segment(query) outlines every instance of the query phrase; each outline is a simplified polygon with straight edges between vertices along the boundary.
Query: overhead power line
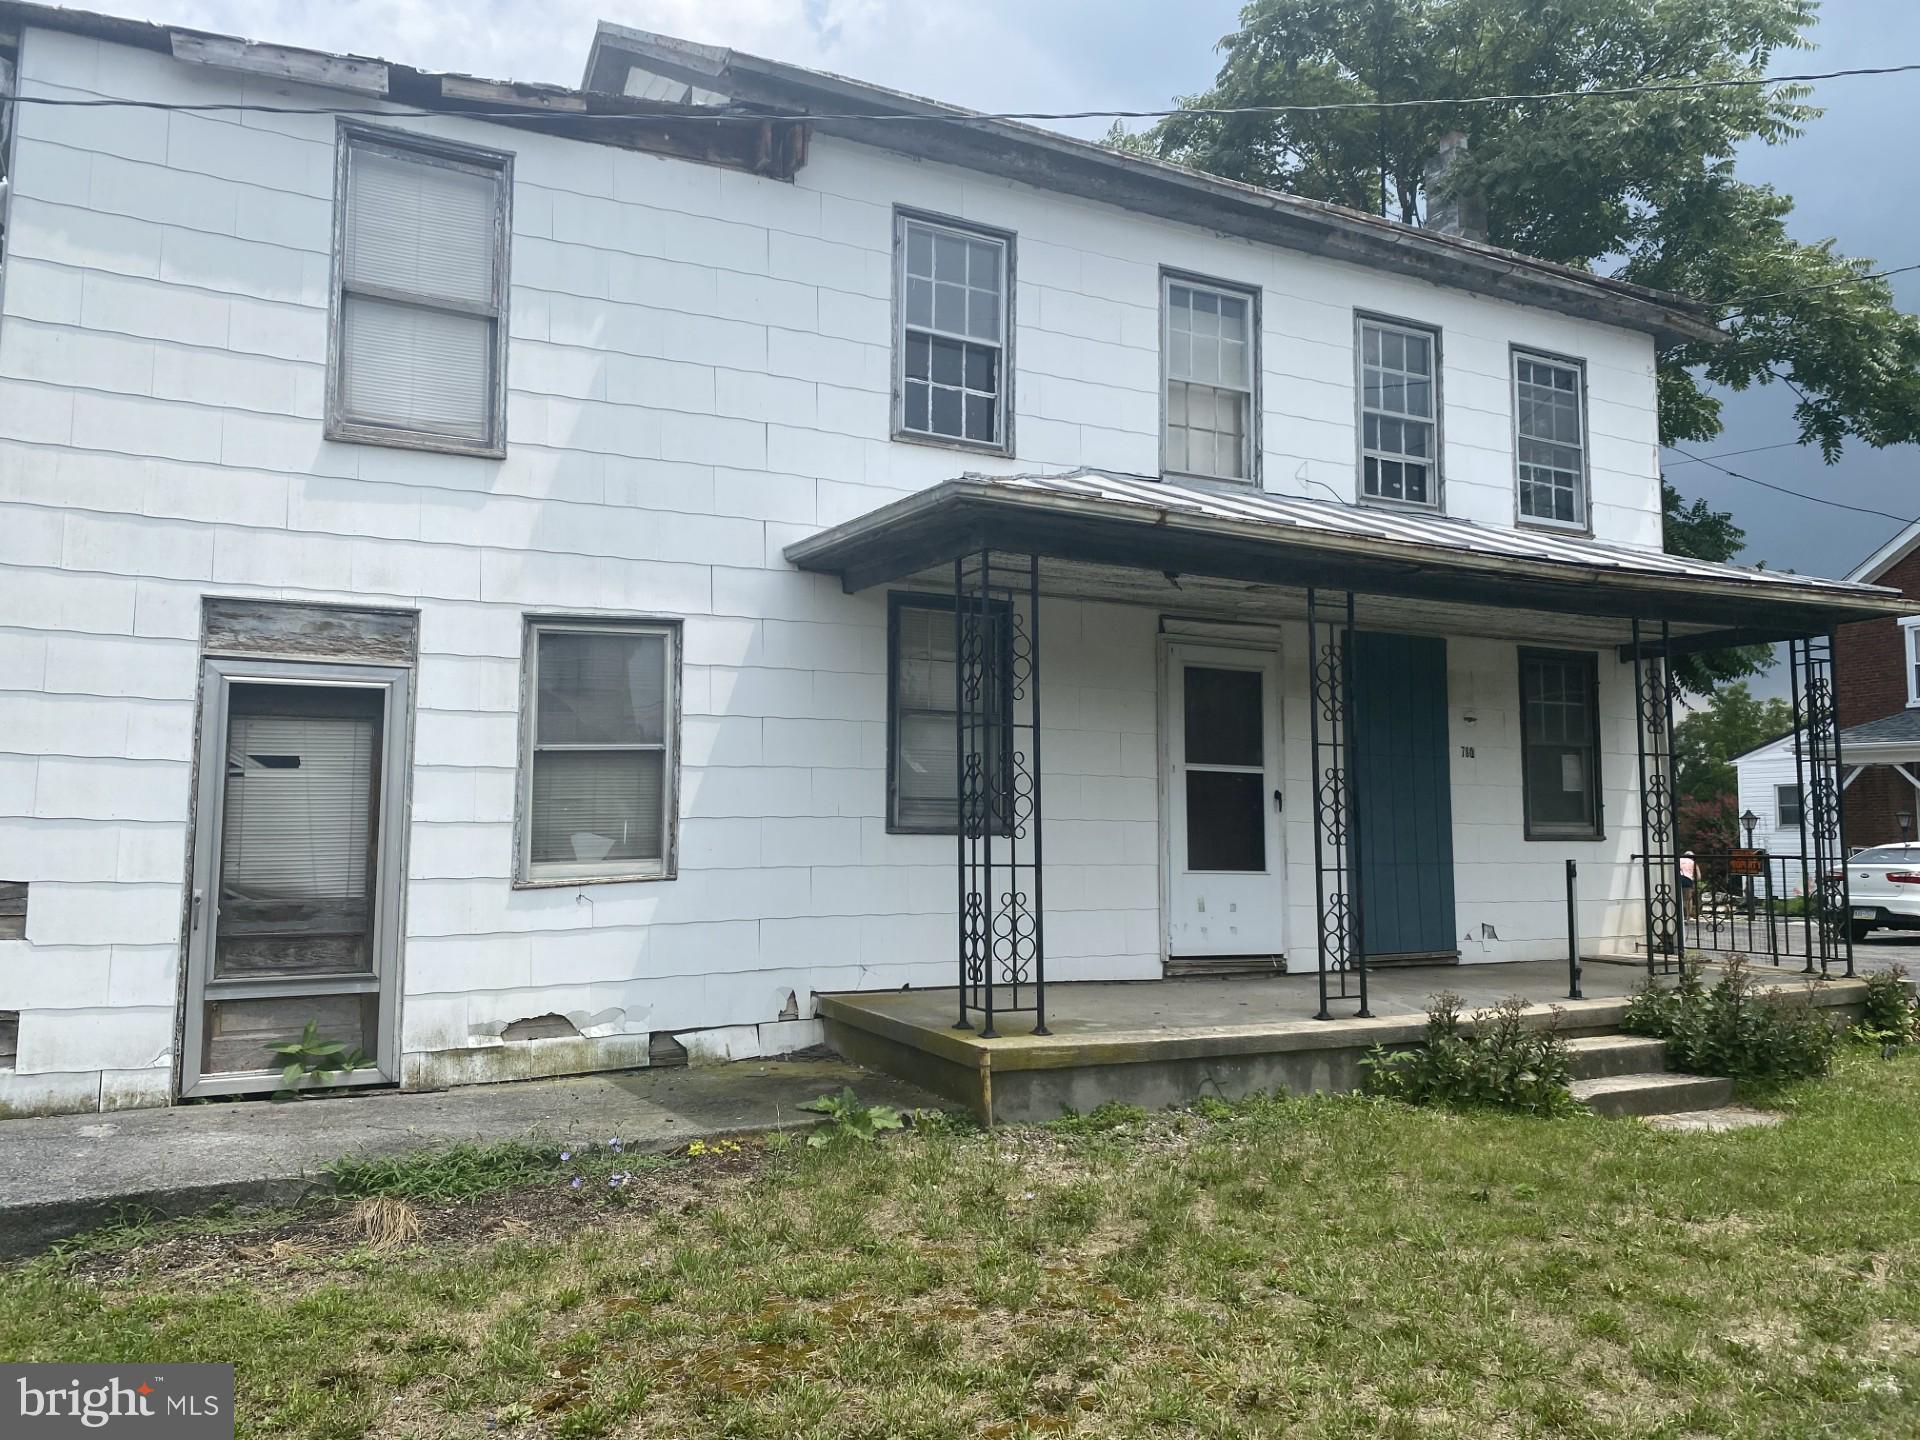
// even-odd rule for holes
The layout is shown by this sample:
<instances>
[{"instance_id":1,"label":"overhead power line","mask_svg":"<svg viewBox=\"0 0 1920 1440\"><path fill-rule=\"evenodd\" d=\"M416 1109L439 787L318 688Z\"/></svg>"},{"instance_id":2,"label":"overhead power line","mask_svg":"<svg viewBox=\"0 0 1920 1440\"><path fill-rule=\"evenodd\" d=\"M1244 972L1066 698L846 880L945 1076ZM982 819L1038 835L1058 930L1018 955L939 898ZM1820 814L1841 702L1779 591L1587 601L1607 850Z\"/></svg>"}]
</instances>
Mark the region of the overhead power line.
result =
<instances>
[{"instance_id":1,"label":"overhead power line","mask_svg":"<svg viewBox=\"0 0 1920 1440\"><path fill-rule=\"evenodd\" d=\"M1739 307L1777 299L1790 298L1796 295L1824 291L1852 284L1868 282L1920 270L1920 263L1911 263L1874 272L1848 276L1829 281L1796 287L1781 291L1742 297L1732 300L1715 302L1718 307Z\"/></svg>"},{"instance_id":2,"label":"overhead power line","mask_svg":"<svg viewBox=\"0 0 1920 1440\"><path fill-rule=\"evenodd\" d=\"M1725 77L1573 90L1240 106L1178 106L1161 109L1096 109L1069 111L944 112L940 111L803 112L781 113L717 109L668 114L602 114L526 108L457 111L471 118L528 120L540 118L612 120L680 125L688 122L839 121L966 124L981 121L1039 121L1161 119L1179 117L1221 118L1522 104L1555 101L1619 99L1641 95L1691 93L1733 89L1754 89L1846 78L1886 76L1920 72L1920 61L1899 64L1763 77ZM446 113L443 109L276 105L256 102L176 102L102 97L25 96L13 96L8 103L64 108L127 108L189 113L252 113L290 115L350 115L423 118Z\"/></svg>"},{"instance_id":3,"label":"overhead power line","mask_svg":"<svg viewBox=\"0 0 1920 1440\"><path fill-rule=\"evenodd\" d=\"M1860 506L1807 493L1756 478L1717 463L1709 457L1695 455L1677 446L1668 446L1691 461L1705 464L1710 468L1732 477L1797 499L1846 511L1895 521L1903 525L1916 524L1914 517L1903 516L1875 508Z\"/></svg>"}]
</instances>

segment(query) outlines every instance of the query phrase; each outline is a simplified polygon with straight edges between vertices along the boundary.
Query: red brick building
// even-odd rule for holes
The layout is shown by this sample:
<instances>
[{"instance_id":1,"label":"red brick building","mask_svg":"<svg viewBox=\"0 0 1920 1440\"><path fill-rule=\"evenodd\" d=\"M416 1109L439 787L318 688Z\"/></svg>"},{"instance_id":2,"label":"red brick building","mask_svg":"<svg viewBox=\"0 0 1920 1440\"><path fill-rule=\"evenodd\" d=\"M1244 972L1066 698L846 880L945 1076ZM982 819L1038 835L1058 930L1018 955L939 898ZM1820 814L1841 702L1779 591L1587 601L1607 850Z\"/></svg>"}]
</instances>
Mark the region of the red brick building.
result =
<instances>
[{"instance_id":1,"label":"red brick building","mask_svg":"<svg viewBox=\"0 0 1920 1440\"><path fill-rule=\"evenodd\" d=\"M1914 617L1870 621L1841 627L1835 635L1836 717L1840 726L1844 772L1852 777L1844 792L1845 838L1850 848L1893 842L1916 835L1915 815L1920 813L1920 648L1920 523L1893 537L1848 578L1894 588L1915 600Z\"/></svg>"}]
</instances>

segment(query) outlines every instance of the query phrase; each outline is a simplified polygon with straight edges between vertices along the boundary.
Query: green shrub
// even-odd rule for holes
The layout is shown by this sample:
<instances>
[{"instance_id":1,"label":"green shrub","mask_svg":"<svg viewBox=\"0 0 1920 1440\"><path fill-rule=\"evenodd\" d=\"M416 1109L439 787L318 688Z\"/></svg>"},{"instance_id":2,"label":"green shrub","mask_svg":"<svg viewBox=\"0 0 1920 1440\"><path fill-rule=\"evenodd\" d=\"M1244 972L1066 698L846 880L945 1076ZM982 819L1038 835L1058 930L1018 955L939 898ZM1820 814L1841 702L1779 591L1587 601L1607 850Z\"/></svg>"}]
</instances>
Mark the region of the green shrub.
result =
<instances>
[{"instance_id":1,"label":"green shrub","mask_svg":"<svg viewBox=\"0 0 1920 1440\"><path fill-rule=\"evenodd\" d=\"M1460 996L1443 992L1429 1009L1424 1048L1390 1053L1377 1046L1364 1060L1367 1093L1415 1104L1441 1104L1474 1108L1497 1108L1538 1115L1566 1115L1581 1110L1569 1091L1570 1067L1566 1041L1553 1029L1531 1029L1524 1022L1522 1002L1515 997L1474 1015L1471 1028L1462 1026Z\"/></svg>"},{"instance_id":2,"label":"green shrub","mask_svg":"<svg viewBox=\"0 0 1920 1440\"><path fill-rule=\"evenodd\" d=\"M1731 955L1724 961L1720 978L1710 987L1705 985L1699 963L1683 962L1678 980L1671 988L1643 987L1630 1003L1621 1027L1629 1033L1665 1040L1669 1065L1676 1070L1746 1080L1779 1081L1823 1075L1829 1071L1840 1038L1822 1011L1755 982L1743 956Z\"/></svg>"},{"instance_id":3,"label":"green shrub","mask_svg":"<svg viewBox=\"0 0 1920 1440\"><path fill-rule=\"evenodd\" d=\"M1890 1050L1913 1042L1920 1027L1920 1013L1904 967L1896 964L1886 970L1867 976L1863 1019L1852 1029L1852 1038L1862 1043L1876 1044Z\"/></svg>"}]
</instances>

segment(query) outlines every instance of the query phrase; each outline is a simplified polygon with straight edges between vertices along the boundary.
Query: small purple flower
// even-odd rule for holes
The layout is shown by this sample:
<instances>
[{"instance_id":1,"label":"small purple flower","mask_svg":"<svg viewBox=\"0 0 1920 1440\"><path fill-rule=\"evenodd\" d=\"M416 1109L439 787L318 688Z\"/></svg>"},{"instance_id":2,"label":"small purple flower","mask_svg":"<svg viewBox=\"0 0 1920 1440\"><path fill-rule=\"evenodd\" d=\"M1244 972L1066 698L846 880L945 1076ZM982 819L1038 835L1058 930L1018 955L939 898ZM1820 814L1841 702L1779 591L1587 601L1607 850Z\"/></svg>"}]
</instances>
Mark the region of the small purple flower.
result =
<instances>
[{"instance_id":1,"label":"small purple flower","mask_svg":"<svg viewBox=\"0 0 1920 1440\"><path fill-rule=\"evenodd\" d=\"M582 1187L583 1179L579 1176L574 1176L570 1182L570 1188L577 1189Z\"/></svg>"},{"instance_id":2,"label":"small purple flower","mask_svg":"<svg viewBox=\"0 0 1920 1440\"><path fill-rule=\"evenodd\" d=\"M626 1172L620 1172L610 1176L608 1182L610 1187L617 1188L623 1186L630 1177Z\"/></svg>"},{"instance_id":3,"label":"small purple flower","mask_svg":"<svg viewBox=\"0 0 1920 1440\"><path fill-rule=\"evenodd\" d=\"M611 1149L617 1152L621 1150L622 1146L621 1138L615 1137L609 1140L608 1144Z\"/></svg>"},{"instance_id":4,"label":"small purple flower","mask_svg":"<svg viewBox=\"0 0 1920 1440\"><path fill-rule=\"evenodd\" d=\"M559 1158L561 1162L567 1162L572 1159L572 1155L570 1151L561 1151Z\"/></svg>"}]
</instances>

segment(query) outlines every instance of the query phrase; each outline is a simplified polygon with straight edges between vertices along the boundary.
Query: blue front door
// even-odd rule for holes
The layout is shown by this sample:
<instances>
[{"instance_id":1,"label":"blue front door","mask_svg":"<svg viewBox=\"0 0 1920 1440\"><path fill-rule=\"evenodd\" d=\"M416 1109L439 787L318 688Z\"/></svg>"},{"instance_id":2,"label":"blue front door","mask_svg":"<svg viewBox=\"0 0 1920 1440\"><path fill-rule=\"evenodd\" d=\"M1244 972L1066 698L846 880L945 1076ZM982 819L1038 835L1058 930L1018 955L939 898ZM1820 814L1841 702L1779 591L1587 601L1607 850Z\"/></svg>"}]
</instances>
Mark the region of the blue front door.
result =
<instances>
[{"instance_id":1,"label":"blue front door","mask_svg":"<svg viewBox=\"0 0 1920 1440\"><path fill-rule=\"evenodd\" d=\"M1365 947L1369 958L1457 958L1449 765L1446 641L1437 638L1358 632L1352 636L1355 769L1360 837L1358 860L1362 890Z\"/></svg>"}]
</instances>

